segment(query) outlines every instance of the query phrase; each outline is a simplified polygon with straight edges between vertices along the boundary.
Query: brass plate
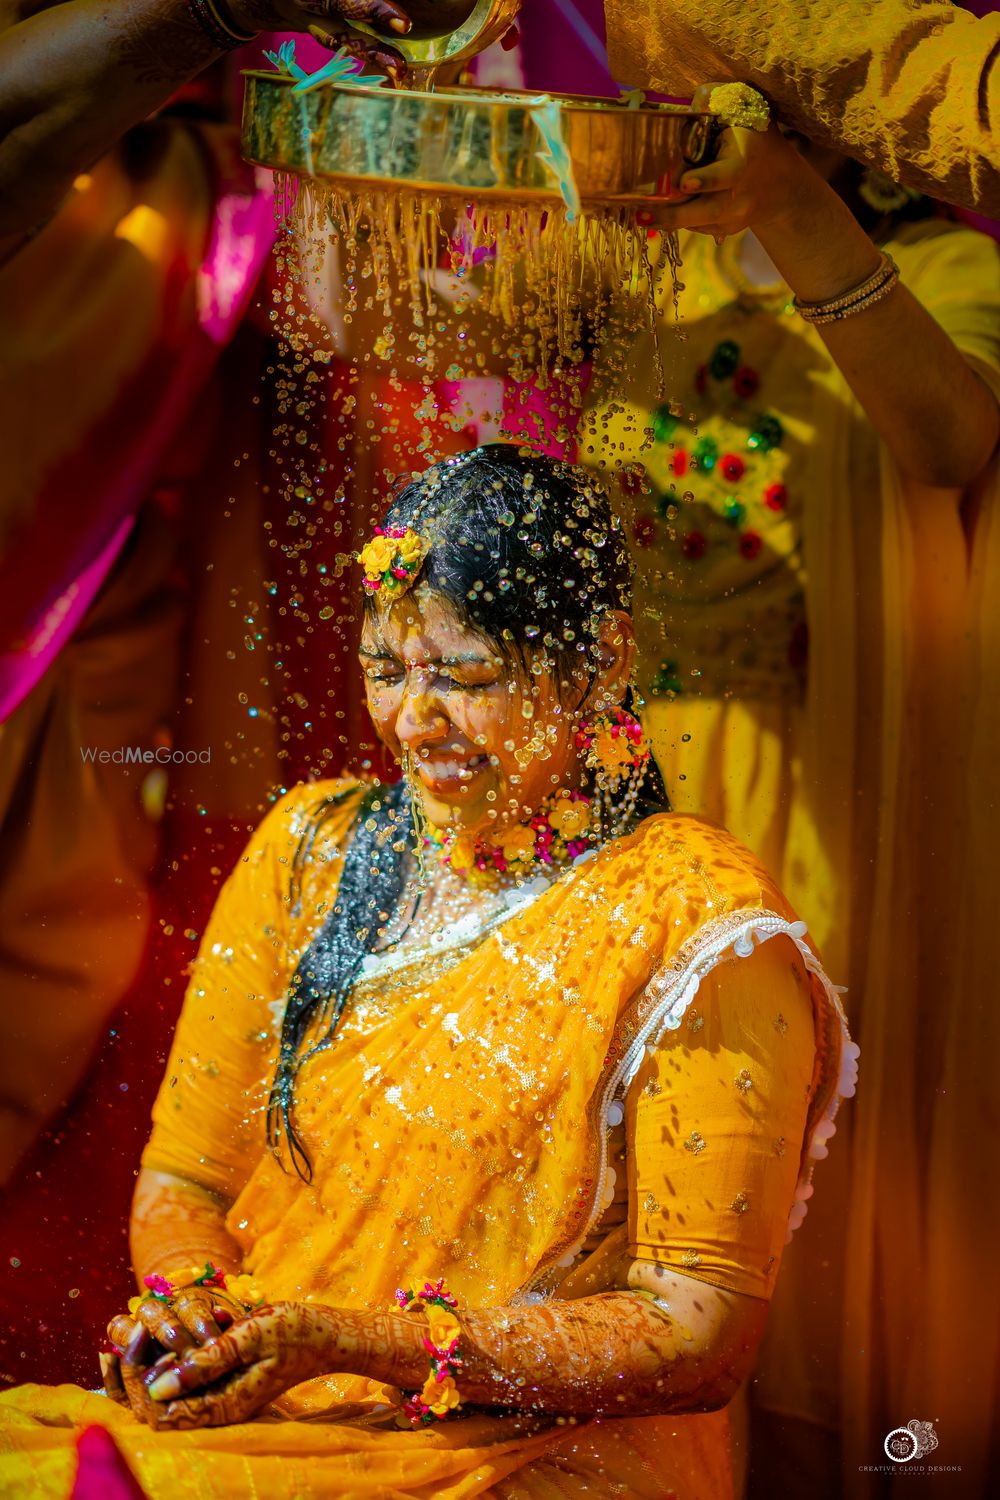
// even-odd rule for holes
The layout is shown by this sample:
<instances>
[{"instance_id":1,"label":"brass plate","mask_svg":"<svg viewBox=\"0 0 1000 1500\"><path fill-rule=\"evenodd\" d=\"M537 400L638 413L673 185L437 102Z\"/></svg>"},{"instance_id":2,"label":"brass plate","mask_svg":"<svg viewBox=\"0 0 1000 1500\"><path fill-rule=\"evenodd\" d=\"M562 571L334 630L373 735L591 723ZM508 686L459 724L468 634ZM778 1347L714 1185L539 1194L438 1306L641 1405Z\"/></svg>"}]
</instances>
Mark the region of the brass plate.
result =
<instances>
[{"instance_id":1,"label":"brass plate","mask_svg":"<svg viewBox=\"0 0 1000 1500\"><path fill-rule=\"evenodd\" d=\"M676 184L685 170L712 158L719 128L713 115L680 106L647 103L637 106L584 96L511 93L455 86L426 92L387 88L322 85L296 96L292 79L278 73L247 71L242 130L242 151L249 161L289 174L356 187L398 187L465 199L498 198L515 201L562 201L556 177L540 156L545 144L531 110L550 97L560 102L563 134L582 204L593 207L639 207L677 196Z\"/></svg>"}]
</instances>

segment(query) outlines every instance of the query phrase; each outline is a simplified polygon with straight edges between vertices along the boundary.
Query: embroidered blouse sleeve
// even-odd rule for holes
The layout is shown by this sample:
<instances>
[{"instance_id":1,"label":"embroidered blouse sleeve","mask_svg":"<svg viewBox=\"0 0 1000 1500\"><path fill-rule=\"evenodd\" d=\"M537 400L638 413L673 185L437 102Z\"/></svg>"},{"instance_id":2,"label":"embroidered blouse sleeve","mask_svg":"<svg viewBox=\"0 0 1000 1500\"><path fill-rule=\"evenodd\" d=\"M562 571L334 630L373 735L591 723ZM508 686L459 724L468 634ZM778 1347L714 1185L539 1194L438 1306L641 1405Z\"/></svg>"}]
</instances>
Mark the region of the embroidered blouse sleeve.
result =
<instances>
[{"instance_id":1,"label":"embroidered blouse sleeve","mask_svg":"<svg viewBox=\"0 0 1000 1500\"><path fill-rule=\"evenodd\" d=\"M1000 212L1000 66L1000 14L976 16L945 0L827 0L822 9L795 0L655 0L606 0L611 74L621 82L687 96L701 83L734 79L754 84L772 100L780 119L816 141L864 161L875 161L891 174L936 197L995 216Z\"/></svg>"},{"instance_id":2,"label":"embroidered blouse sleeve","mask_svg":"<svg viewBox=\"0 0 1000 1500\"><path fill-rule=\"evenodd\" d=\"M305 826L307 809L322 796L322 789L313 784L294 788L265 816L220 892L195 961L163 1082L153 1109L153 1129L142 1158L145 1167L182 1176L232 1200L251 1175L265 1144L263 1116L276 1049L276 1020L290 977L289 956L292 921L289 905L291 865Z\"/></svg>"},{"instance_id":3,"label":"embroidered blouse sleeve","mask_svg":"<svg viewBox=\"0 0 1000 1500\"><path fill-rule=\"evenodd\" d=\"M809 981L800 956L788 938L776 935L745 958L730 957L704 979L678 1030L667 1030L654 1051L648 1051L626 1099L629 1203L628 1251L633 1258L655 1262L720 1287L766 1299L771 1295L782 1252L797 1179L814 1072L815 1036Z\"/></svg>"}]
</instances>

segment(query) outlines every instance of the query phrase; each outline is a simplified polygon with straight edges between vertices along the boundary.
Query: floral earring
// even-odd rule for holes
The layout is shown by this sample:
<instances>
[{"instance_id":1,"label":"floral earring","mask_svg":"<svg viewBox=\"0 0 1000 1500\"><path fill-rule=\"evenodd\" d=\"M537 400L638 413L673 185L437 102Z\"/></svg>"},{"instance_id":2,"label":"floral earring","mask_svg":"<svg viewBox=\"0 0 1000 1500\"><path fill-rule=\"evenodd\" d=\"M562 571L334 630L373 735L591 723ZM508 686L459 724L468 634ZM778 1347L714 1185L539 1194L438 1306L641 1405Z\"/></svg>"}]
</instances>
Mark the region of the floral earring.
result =
<instances>
[{"instance_id":1,"label":"floral earring","mask_svg":"<svg viewBox=\"0 0 1000 1500\"><path fill-rule=\"evenodd\" d=\"M616 789L622 781L643 770L649 758L650 753L641 724L634 714L619 706L582 719L576 732L575 743L587 767L593 772L599 787L609 791Z\"/></svg>"}]
</instances>

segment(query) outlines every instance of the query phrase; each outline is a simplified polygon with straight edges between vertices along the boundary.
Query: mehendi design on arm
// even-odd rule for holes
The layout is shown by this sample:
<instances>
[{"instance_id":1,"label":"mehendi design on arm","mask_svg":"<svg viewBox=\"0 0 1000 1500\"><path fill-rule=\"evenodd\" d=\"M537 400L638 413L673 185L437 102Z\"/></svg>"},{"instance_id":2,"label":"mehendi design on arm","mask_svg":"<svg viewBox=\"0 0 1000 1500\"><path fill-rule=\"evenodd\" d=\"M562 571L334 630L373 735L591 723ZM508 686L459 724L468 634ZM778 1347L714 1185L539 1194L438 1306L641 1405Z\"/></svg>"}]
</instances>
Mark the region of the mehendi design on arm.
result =
<instances>
[{"instance_id":1,"label":"mehendi design on arm","mask_svg":"<svg viewBox=\"0 0 1000 1500\"><path fill-rule=\"evenodd\" d=\"M646 1296L630 1292L611 1292L573 1301L555 1301L539 1307L490 1313L474 1312L462 1319L465 1373L460 1385L466 1399L514 1406L523 1411L569 1415L637 1415L714 1409L729 1400L741 1381L714 1353L703 1350L672 1317Z\"/></svg>"},{"instance_id":2,"label":"mehendi design on arm","mask_svg":"<svg viewBox=\"0 0 1000 1500\"><path fill-rule=\"evenodd\" d=\"M209 1261L228 1273L238 1274L242 1269L242 1252L225 1227L227 1206L222 1199L207 1189L177 1178L162 1180L144 1172L140 1177L133 1202L130 1224L130 1241L133 1264L140 1284L145 1275L169 1270L180 1266L202 1264Z\"/></svg>"},{"instance_id":3,"label":"mehendi design on arm","mask_svg":"<svg viewBox=\"0 0 1000 1500\"><path fill-rule=\"evenodd\" d=\"M145 0L144 4L123 6L111 47L113 58L132 73L136 82L145 85L185 82L222 54L192 19L183 0Z\"/></svg>"},{"instance_id":4,"label":"mehendi design on arm","mask_svg":"<svg viewBox=\"0 0 1000 1500\"><path fill-rule=\"evenodd\" d=\"M538 1307L459 1312L462 1370L458 1382L464 1402L551 1416L635 1415L713 1410L725 1404L741 1383L754 1340L739 1332L708 1350L646 1294L621 1291ZM420 1389L428 1370L423 1317L399 1312L360 1312L287 1303L258 1311L201 1348L184 1354L144 1387L154 1397L146 1416L156 1427L192 1427L244 1421L292 1385L321 1374L357 1374L405 1390Z\"/></svg>"}]
</instances>

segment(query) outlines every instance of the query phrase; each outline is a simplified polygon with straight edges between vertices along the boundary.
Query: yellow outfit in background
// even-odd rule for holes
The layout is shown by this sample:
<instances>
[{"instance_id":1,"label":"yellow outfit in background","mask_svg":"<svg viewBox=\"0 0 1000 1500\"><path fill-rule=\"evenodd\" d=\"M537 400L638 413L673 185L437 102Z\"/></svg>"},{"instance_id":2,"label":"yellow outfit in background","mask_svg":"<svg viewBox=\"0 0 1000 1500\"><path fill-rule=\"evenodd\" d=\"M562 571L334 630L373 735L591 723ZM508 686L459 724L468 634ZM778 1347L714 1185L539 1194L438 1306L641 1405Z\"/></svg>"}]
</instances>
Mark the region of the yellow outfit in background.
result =
<instances>
[{"instance_id":1,"label":"yellow outfit in background","mask_svg":"<svg viewBox=\"0 0 1000 1500\"><path fill-rule=\"evenodd\" d=\"M145 1165L186 1176L232 1201L227 1223L266 1297L370 1308L392 1305L395 1287L426 1276L444 1276L462 1304L491 1307L607 1288L600 1275L627 1250L709 1284L767 1299L774 1284L789 1223L798 1222L841 1095L852 1090L854 1048L847 1046L839 1006L787 905L755 861L725 833L690 818L661 814L599 852L478 936L368 959L330 1049L315 1056L300 1074L296 1119L313 1166L312 1186L282 1169L265 1148L263 1114L284 998L298 959L334 898L344 839L359 794L333 782L296 788L267 816L222 892L202 945L157 1105ZM0 1480L7 1496L64 1495L72 1470L72 1423L106 1422L151 1496L346 1495L544 1497L577 1493L715 1500L732 1495L727 1412L564 1424L520 1416L469 1415L417 1434L397 1427L398 1393L358 1377L328 1377L299 1386L281 1401L289 1418L184 1434L152 1434L122 1409L73 1388L25 1387L0 1397ZM337 1401L368 1402L368 1416L335 1417Z\"/></svg>"},{"instance_id":2,"label":"yellow outfit in background","mask_svg":"<svg viewBox=\"0 0 1000 1500\"><path fill-rule=\"evenodd\" d=\"M794 314L788 288L752 289L738 273L738 243L689 234L683 241L682 343L665 320L660 336L675 411L655 405L650 337L638 341L628 363L634 380L593 417L581 458L622 475L622 505L632 524L638 575L635 613L646 724L674 807L724 822L774 873L848 991L847 1009L867 1063L863 1096L849 1122L853 1153L837 1155L811 1228L790 1251L772 1311L754 1396L762 1407L842 1430L848 1492L866 1494L858 1465L877 1465L885 1432L914 1415L940 1418L939 1438L964 1471L986 1480L994 1372L1000 1367L1000 1342L982 1316L979 1254L1000 1253L1000 1231L983 1225L975 1203L1000 1165L1000 1137L983 1102L983 1033L975 987L962 982L956 955L972 909L984 921L997 884L981 821L996 800L991 781L1000 749L986 592L997 577L995 464L962 514L960 493L927 490L903 478L815 333ZM994 391L1000 394L1000 255L990 238L934 220L900 228L888 245L906 284ZM948 1220L978 1228L956 1238Z\"/></svg>"},{"instance_id":3,"label":"yellow outfit in background","mask_svg":"<svg viewBox=\"0 0 1000 1500\"><path fill-rule=\"evenodd\" d=\"M935 197L1000 218L1000 14L976 17L946 0L830 0L824 4L780 0L605 0L610 68L618 81L688 97L701 84L727 80L743 81L760 88L775 105L780 119L815 141L883 168L889 175Z\"/></svg>"}]
</instances>

